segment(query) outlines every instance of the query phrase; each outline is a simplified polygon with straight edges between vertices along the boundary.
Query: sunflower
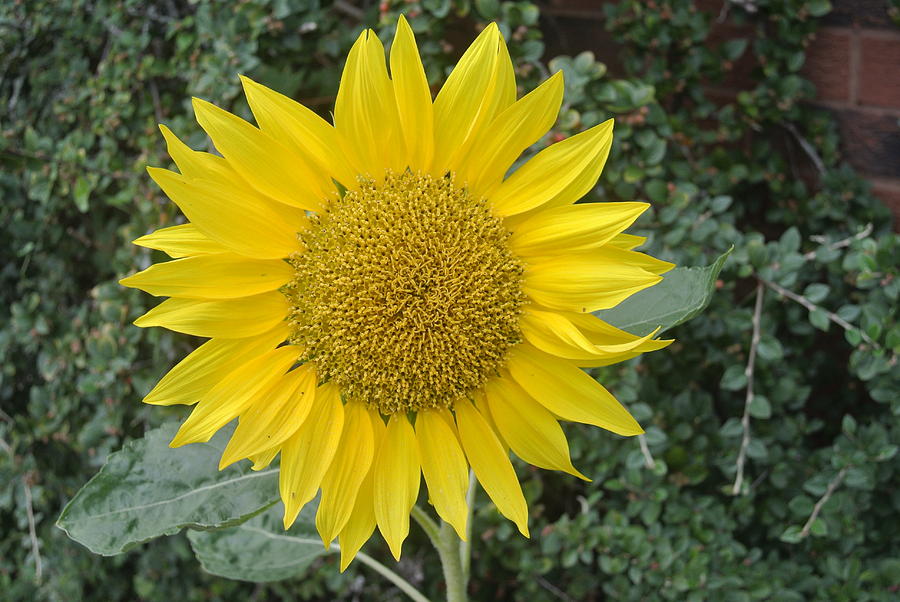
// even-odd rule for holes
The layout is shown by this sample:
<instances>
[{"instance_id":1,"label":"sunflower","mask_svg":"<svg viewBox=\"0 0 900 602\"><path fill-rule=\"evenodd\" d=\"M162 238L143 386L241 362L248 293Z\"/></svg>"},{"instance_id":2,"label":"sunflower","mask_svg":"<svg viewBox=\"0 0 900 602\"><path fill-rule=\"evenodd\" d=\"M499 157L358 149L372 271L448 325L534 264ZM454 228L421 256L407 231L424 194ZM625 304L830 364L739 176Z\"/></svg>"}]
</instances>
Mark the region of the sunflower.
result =
<instances>
[{"instance_id":1,"label":"sunflower","mask_svg":"<svg viewBox=\"0 0 900 602\"><path fill-rule=\"evenodd\" d=\"M135 244L164 252L173 258L120 281L124 285L169 298L135 321L209 339L173 368L143 400L154 405L197 404L172 441L173 447L204 441L237 417L238 424L221 458L220 468L248 457L259 470L280 454L280 488L286 529L321 489L316 524L325 546L339 538L342 571L377 527L398 560L423 473L430 501L438 515L465 539L469 467L499 510L528 536L527 508L508 450L530 464L586 478L573 466L560 420L590 424L627 436L643 432L625 408L581 368L609 365L666 346L669 342L631 335L591 315L659 281L672 265L632 250L644 239L623 233L648 206L637 202L573 204L596 184L613 140L611 120L547 147L509 174L514 162L554 125L564 93L561 71L518 100L512 63L497 25L488 25L466 51L433 101L412 31L401 16L386 65L384 47L371 29L359 35L344 66L332 125L302 105L243 76L244 91L258 127L203 100L193 99L196 118L222 156L192 150L161 125L170 155L181 173L150 167L149 174L190 221L137 238Z\"/></svg>"}]
</instances>

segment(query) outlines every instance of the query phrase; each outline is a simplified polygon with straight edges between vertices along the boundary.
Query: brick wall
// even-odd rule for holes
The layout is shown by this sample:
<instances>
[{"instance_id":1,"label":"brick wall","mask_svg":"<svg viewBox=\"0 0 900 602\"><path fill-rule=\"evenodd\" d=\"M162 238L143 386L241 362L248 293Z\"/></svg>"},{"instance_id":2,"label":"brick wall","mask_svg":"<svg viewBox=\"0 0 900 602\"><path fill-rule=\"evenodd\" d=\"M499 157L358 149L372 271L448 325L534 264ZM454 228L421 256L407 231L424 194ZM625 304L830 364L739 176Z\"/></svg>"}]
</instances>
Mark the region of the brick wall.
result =
<instances>
[{"instance_id":1,"label":"brick wall","mask_svg":"<svg viewBox=\"0 0 900 602\"><path fill-rule=\"evenodd\" d=\"M823 19L823 25L809 48L803 74L815 84L817 91L815 105L833 112L841 130L843 157L872 183L873 192L891 208L895 217L895 227L900 228L900 91L900 30L889 20L887 0L832 0L833 11ZM614 73L617 69L617 57L620 51L604 28L602 6L606 0L544 0L545 30L549 53L573 54L591 49ZM730 97L747 82L746 77L754 66L748 52L724 82L709 91L713 97ZM714 26L711 36L717 40L741 34L726 24ZM724 2L720 0L697 0L698 8L718 14Z\"/></svg>"}]
</instances>

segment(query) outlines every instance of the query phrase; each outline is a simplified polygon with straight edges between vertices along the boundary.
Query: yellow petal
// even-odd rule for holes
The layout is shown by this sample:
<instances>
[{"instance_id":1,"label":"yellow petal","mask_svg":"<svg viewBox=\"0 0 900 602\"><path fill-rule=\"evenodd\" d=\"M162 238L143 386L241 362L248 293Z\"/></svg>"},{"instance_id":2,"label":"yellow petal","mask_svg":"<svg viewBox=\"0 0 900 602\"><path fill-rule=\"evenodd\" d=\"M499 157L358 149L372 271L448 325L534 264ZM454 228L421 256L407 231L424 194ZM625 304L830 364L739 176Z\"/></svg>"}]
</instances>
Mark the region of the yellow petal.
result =
<instances>
[{"instance_id":1,"label":"yellow petal","mask_svg":"<svg viewBox=\"0 0 900 602\"><path fill-rule=\"evenodd\" d=\"M522 213L537 207L550 208L574 203L594 187L608 156L612 140L612 119L544 149L517 170L505 181L491 192L490 199L497 215L506 216Z\"/></svg>"},{"instance_id":2,"label":"yellow petal","mask_svg":"<svg viewBox=\"0 0 900 602\"><path fill-rule=\"evenodd\" d=\"M230 166L225 158L209 153L193 150L183 142L165 125L160 124L160 129L166 141L168 152L186 179L192 180L196 179L217 181L229 187L237 188L244 192L252 192L250 185Z\"/></svg>"},{"instance_id":3,"label":"yellow petal","mask_svg":"<svg viewBox=\"0 0 900 602\"><path fill-rule=\"evenodd\" d=\"M343 530L354 508L361 485L372 463L374 451L374 437L371 419L364 403L356 402L348 402L344 407L345 415L343 432L334 458L321 484L322 493L316 517L316 526L327 549L335 537Z\"/></svg>"},{"instance_id":4,"label":"yellow petal","mask_svg":"<svg viewBox=\"0 0 900 602\"><path fill-rule=\"evenodd\" d=\"M228 252L228 248L202 234L194 224L188 223L160 229L154 232L135 239L133 244L147 248L163 251L171 257L176 258L214 254Z\"/></svg>"},{"instance_id":5,"label":"yellow petal","mask_svg":"<svg viewBox=\"0 0 900 602\"><path fill-rule=\"evenodd\" d=\"M296 347L289 345L269 351L249 361L232 372L206 393L181 426L170 444L172 448L191 443L208 441L216 431L242 413L252 402L256 394L281 377L297 359L298 352Z\"/></svg>"},{"instance_id":6,"label":"yellow petal","mask_svg":"<svg viewBox=\"0 0 900 602\"><path fill-rule=\"evenodd\" d=\"M571 360L589 360L608 359L619 354L639 350L646 343L652 340L658 329L643 337L632 336L629 341L600 344L593 342L563 313L539 310L530 306L525 309L520 321L520 327L527 341L544 352Z\"/></svg>"},{"instance_id":7,"label":"yellow petal","mask_svg":"<svg viewBox=\"0 0 900 602\"><path fill-rule=\"evenodd\" d=\"M303 228L305 217L302 212L270 202L259 196L228 184L211 180L191 180L171 171L155 168L148 168L148 172L170 199L172 199L201 233L237 253L250 257L266 259L284 258L300 249L296 233Z\"/></svg>"},{"instance_id":8,"label":"yellow petal","mask_svg":"<svg viewBox=\"0 0 900 602\"><path fill-rule=\"evenodd\" d=\"M300 428L312 408L317 380L315 364L307 363L275 380L267 387L254 396L252 403L240 416L238 425L222 454L219 468L221 469L243 458L255 456L280 445Z\"/></svg>"},{"instance_id":9,"label":"yellow petal","mask_svg":"<svg viewBox=\"0 0 900 602\"><path fill-rule=\"evenodd\" d=\"M558 71L534 90L507 108L477 134L470 151L457 169L457 179L477 196L484 196L487 191L501 182L508 169L524 150L541 138L555 122L562 100L564 87L562 71Z\"/></svg>"},{"instance_id":10,"label":"yellow petal","mask_svg":"<svg viewBox=\"0 0 900 602\"><path fill-rule=\"evenodd\" d=\"M326 180L318 183L320 188L330 191L334 186L329 180L333 178L348 187L355 185L355 174L350 168L340 148L336 132L331 124L303 105L244 76L240 76L247 99L256 120L263 132L291 147L291 149L316 166L319 177Z\"/></svg>"},{"instance_id":11,"label":"yellow petal","mask_svg":"<svg viewBox=\"0 0 900 602\"><path fill-rule=\"evenodd\" d=\"M624 436L640 434L644 431L629 413L606 389L587 374L570 362L544 353L526 344L514 347L509 353L507 367L512 376L526 392L550 411L565 420L595 425Z\"/></svg>"},{"instance_id":12,"label":"yellow petal","mask_svg":"<svg viewBox=\"0 0 900 602\"><path fill-rule=\"evenodd\" d=\"M527 462L542 468L563 471L585 480L590 480L574 468L571 462L567 440L561 428L551 413L531 397L506 375L488 382L485 387L486 397L493 417L499 429L515 454Z\"/></svg>"},{"instance_id":13,"label":"yellow petal","mask_svg":"<svg viewBox=\"0 0 900 602\"><path fill-rule=\"evenodd\" d=\"M432 98L413 33L404 16L400 15L390 54L390 63L393 88L406 149L406 163L413 171L420 170L425 172L429 170L434 151L434 131Z\"/></svg>"},{"instance_id":14,"label":"yellow petal","mask_svg":"<svg viewBox=\"0 0 900 602\"><path fill-rule=\"evenodd\" d=\"M645 237L621 233L615 236L606 243L606 245L627 250L631 250L646 243L647 238Z\"/></svg>"},{"instance_id":15,"label":"yellow petal","mask_svg":"<svg viewBox=\"0 0 900 602\"><path fill-rule=\"evenodd\" d=\"M349 519L339 536L340 552L340 572L344 571L373 532L376 526L376 519L374 511L374 461L360 487L353 510ZM374 438L374 457L377 457L385 434L385 425L377 411L369 411L369 416L372 426Z\"/></svg>"},{"instance_id":16,"label":"yellow petal","mask_svg":"<svg viewBox=\"0 0 900 602\"><path fill-rule=\"evenodd\" d=\"M535 211L534 216L515 226L509 243L513 251L520 255L552 255L600 247L627 228L650 206L646 203L634 202L611 202L607 203L589 203L558 207L552 209Z\"/></svg>"},{"instance_id":17,"label":"yellow petal","mask_svg":"<svg viewBox=\"0 0 900 602\"><path fill-rule=\"evenodd\" d=\"M144 398L144 403L156 405L192 404L196 402L223 378L248 361L274 348L288 336L289 330L286 324L280 324L272 330L256 337L240 339L213 339L200 346L170 370Z\"/></svg>"},{"instance_id":18,"label":"yellow petal","mask_svg":"<svg viewBox=\"0 0 900 602\"><path fill-rule=\"evenodd\" d=\"M254 336L270 330L284 320L290 308L285 296L276 291L248 297L233 299L212 301L174 298L166 300L135 320L134 324L140 327L160 326L174 331L201 337L242 338Z\"/></svg>"},{"instance_id":19,"label":"yellow petal","mask_svg":"<svg viewBox=\"0 0 900 602\"><path fill-rule=\"evenodd\" d=\"M140 289L153 295L188 298L225 299L249 296L275 290L290 281L294 275L294 270L289 264L281 260L262 260L252 259L229 253L197 256L151 265L148 269L120 280L121 285Z\"/></svg>"},{"instance_id":20,"label":"yellow petal","mask_svg":"<svg viewBox=\"0 0 900 602\"><path fill-rule=\"evenodd\" d=\"M253 464L251 468L252 470L257 471L267 468L271 463L279 452L282 446L275 446L259 454L252 455L249 458Z\"/></svg>"},{"instance_id":21,"label":"yellow petal","mask_svg":"<svg viewBox=\"0 0 900 602\"><path fill-rule=\"evenodd\" d=\"M428 494L437 513L443 520L452 525L461 539L466 540L467 507L466 496L468 485L468 466L454 430L451 426L452 418L446 409L421 411L417 413L415 429L421 456L422 469L428 488Z\"/></svg>"},{"instance_id":22,"label":"yellow petal","mask_svg":"<svg viewBox=\"0 0 900 602\"><path fill-rule=\"evenodd\" d=\"M459 399L454 404L460 438L466 456L477 478L501 513L516 524L520 532L528 538L528 508L516 475L506 453L491 428L475 407L468 400Z\"/></svg>"},{"instance_id":23,"label":"yellow petal","mask_svg":"<svg viewBox=\"0 0 900 602\"><path fill-rule=\"evenodd\" d=\"M202 99L193 98L193 106L198 122L211 138L218 151L228 160L230 166L242 176L251 186L265 195L282 203L306 210L317 210L332 187L323 187L323 179L318 177L317 170L298 154L242 119Z\"/></svg>"},{"instance_id":24,"label":"yellow petal","mask_svg":"<svg viewBox=\"0 0 900 602\"><path fill-rule=\"evenodd\" d=\"M285 507L284 522L285 530L291 526L304 505L314 497L333 458L343 429L344 412L338 387L331 382L318 388L315 393L311 411L298 430L283 443L280 476L280 487L281 497Z\"/></svg>"},{"instance_id":25,"label":"yellow petal","mask_svg":"<svg viewBox=\"0 0 900 602\"><path fill-rule=\"evenodd\" d=\"M405 414L395 414L390 417L384 441L374 462L374 507L377 524L395 559L399 560L403 542L408 535L410 512L417 498L420 481L420 459L415 434Z\"/></svg>"},{"instance_id":26,"label":"yellow petal","mask_svg":"<svg viewBox=\"0 0 900 602\"><path fill-rule=\"evenodd\" d=\"M631 295L660 281L662 277L638 266L626 264L594 251L585 252L548 258L534 258L527 264L523 289L534 301L549 308L584 313L613 307Z\"/></svg>"},{"instance_id":27,"label":"yellow petal","mask_svg":"<svg viewBox=\"0 0 900 602\"><path fill-rule=\"evenodd\" d=\"M463 55L438 94L434 103L435 155L431 174L438 176L453 168L458 157L464 156L471 144L474 136L498 114L515 101L515 85L509 86L511 67L502 63L510 59L496 24L490 23Z\"/></svg>"},{"instance_id":28,"label":"yellow petal","mask_svg":"<svg viewBox=\"0 0 900 602\"><path fill-rule=\"evenodd\" d=\"M380 41L372 30L365 30L360 35L351 49L344 67L335 106L334 121L345 153L353 161L358 172L377 179L383 176L384 169L389 167L399 172L406 166L401 164L406 156L393 88L387 74L384 49Z\"/></svg>"}]
</instances>

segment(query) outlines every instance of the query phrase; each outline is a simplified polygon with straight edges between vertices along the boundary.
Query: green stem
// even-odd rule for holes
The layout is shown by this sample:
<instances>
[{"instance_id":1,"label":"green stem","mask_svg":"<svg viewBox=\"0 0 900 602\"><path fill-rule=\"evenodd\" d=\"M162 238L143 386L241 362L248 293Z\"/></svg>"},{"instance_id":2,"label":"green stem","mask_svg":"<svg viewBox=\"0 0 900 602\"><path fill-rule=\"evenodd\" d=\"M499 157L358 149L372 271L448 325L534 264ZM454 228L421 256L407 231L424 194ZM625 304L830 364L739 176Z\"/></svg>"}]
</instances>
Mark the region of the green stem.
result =
<instances>
[{"instance_id":1,"label":"green stem","mask_svg":"<svg viewBox=\"0 0 900 602\"><path fill-rule=\"evenodd\" d=\"M411 515L426 533L437 551L441 562L447 589L447 602L467 602L467 578L464 573L461 550L461 542L452 527L446 523L442 523L440 527L426 512L417 506L413 506Z\"/></svg>"},{"instance_id":2,"label":"green stem","mask_svg":"<svg viewBox=\"0 0 900 602\"><path fill-rule=\"evenodd\" d=\"M358 552L356 558L362 563L367 565L390 581L410 598L416 602L430 602L427 598L399 575L382 564L370 556L362 552Z\"/></svg>"},{"instance_id":3,"label":"green stem","mask_svg":"<svg viewBox=\"0 0 900 602\"><path fill-rule=\"evenodd\" d=\"M452 527L446 523L442 523L440 534L440 546L438 550L442 565L447 589L447 602L467 602L467 579L464 574L461 558L461 541Z\"/></svg>"}]
</instances>

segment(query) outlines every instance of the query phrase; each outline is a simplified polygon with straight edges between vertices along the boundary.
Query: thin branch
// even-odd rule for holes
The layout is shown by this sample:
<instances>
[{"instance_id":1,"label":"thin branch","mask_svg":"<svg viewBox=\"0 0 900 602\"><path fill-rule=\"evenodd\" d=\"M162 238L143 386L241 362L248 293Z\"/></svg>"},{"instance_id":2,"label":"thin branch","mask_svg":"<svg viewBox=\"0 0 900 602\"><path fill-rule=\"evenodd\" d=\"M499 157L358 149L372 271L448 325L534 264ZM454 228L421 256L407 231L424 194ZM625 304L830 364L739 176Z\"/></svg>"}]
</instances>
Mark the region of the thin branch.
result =
<instances>
[{"instance_id":1,"label":"thin branch","mask_svg":"<svg viewBox=\"0 0 900 602\"><path fill-rule=\"evenodd\" d=\"M874 228L872 223L868 223L862 231L854 235L827 245L825 248L829 250L834 250L846 247L853 243L854 241L864 239L870 234L871 234ZM803 255L804 259L811 260L815 258L817 251L810 251ZM827 241L821 236L809 237L814 241L824 245Z\"/></svg>"},{"instance_id":2,"label":"thin branch","mask_svg":"<svg viewBox=\"0 0 900 602\"><path fill-rule=\"evenodd\" d=\"M336 0L333 5L333 8L339 12L343 13L358 20L363 20L365 17L365 11L345 0Z\"/></svg>"},{"instance_id":3,"label":"thin branch","mask_svg":"<svg viewBox=\"0 0 900 602\"><path fill-rule=\"evenodd\" d=\"M754 372L757 349L760 338L760 326L764 292L763 282L757 282L756 295L752 324L753 328L751 342L745 374L747 381L747 389L743 414L741 421L743 432L741 443L736 465L737 469L736 477L732 490L732 495L739 495L743 483L747 449L751 440L750 429L750 407L754 397Z\"/></svg>"},{"instance_id":4,"label":"thin branch","mask_svg":"<svg viewBox=\"0 0 900 602\"><path fill-rule=\"evenodd\" d=\"M805 538L809 535L812 525L818 517L822 508L827 502L837 488L842 482L845 477L847 472L851 466L846 466L840 470L828 485L826 490L822 497L817 501L809 518L803 527L800 533L800 539Z\"/></svg>"},{"instance_id":5,"label":"thin branch","mask_svg":"<svg viewBox=\"0 0 900 602\"><path fill-rule=\"evenodd\" d=\"M35 565L35 578L36 582L40 583L42 579L42 561L40 553L39 542L36 534L36 530L32 495L30 486L25 478L22 479L24 490L29 533Z\"/></svg>"},{"instance_id":6,"label":"thin branch","mask_svg":"<svg viewBox=\"0 0 900 602\"><path fill-rule=\"evenodd\" d=\"M559 599L568 602L573 602L573 599L570 597L563 591L545 579L544 577L538 576L537 581L539 585Z\"/></svg>"},{"instance_id":7,"label":"thin branch","mask_svg":"<svg viewBox=\"0 0 900 602\"><path fill-rule=\"evenodd\" d=\"M824 313L829 320L839 325L845 330L858 332L863 340L876 349L881 349L879 345L860 329L851 324L833 312L828 311L812 302L808 299L781 286L773 282L757 277L760 282L782 295L798 303L810 311L820 311Z\"/></svg>"},{"instance_id":8,"label":"thin branch","mask_svg":"<svg viewBox=\"0 0 900 602\"><path fill-rule=\"evenodd\" d=\"M823 176L826 174L827 170L824 162L813 145L802 135L792 123L783 122L781 125L790 132L813 163L820 175Z\"/></svg>"},{"instance_id":9,"label":"thin branch","mask_svg":"<svg viewBox=\"0 0 900 602\"><path fill-rule=\"evenodd\" d=\"M646 467L651 470L655 468L655 462L650 451L644 434L638 435L638 439L640 446L641 451L644 457Z\"/></svg>"},{"instance_id":10,"label":"thin branch","mask_svg":"<svg viewBox=\"0 0 900 602\"><path fill-rule=\"evenodd\" d=\"M4 439L0 438L0 447L2 447L4 451L5 451L12 457L14 457L14 452L12 448Z\"/></svg>"}]
</instances>

